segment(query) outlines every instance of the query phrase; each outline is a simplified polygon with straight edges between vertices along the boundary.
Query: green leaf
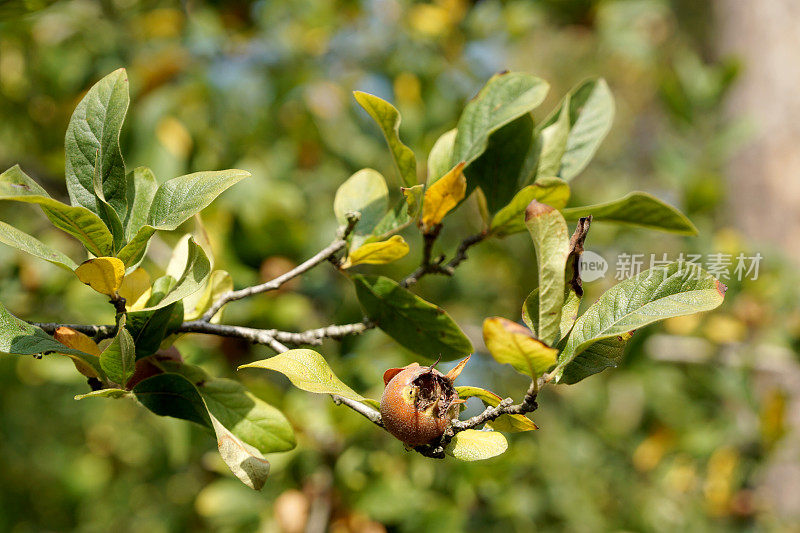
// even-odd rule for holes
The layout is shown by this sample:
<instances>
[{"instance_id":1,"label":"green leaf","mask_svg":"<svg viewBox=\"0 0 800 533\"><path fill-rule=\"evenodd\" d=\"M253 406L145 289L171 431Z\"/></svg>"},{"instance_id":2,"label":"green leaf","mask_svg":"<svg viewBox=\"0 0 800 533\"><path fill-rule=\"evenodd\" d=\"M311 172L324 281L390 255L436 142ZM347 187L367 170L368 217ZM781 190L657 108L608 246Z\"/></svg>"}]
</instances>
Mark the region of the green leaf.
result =
<instances>
[{"instance_id":1,"label":"green leaf","mask_svg":"<svg viewBox=\"0 0 800 533\"><path fill-rule=\"evenodd\" d=\"M556 363L557 350L550 347L534 337L530 330L515 322L499 317L492 317L485 320L483 326L483 336L487 348L496 361L502 364L509 364L516 370L532 378L536 378L542 375Z\"/></svg>"},{"instance_id":2,"label":"green leaf","mask_svg":"<svg viewBox=\"0 0 800 533\"><path fill-rule=\"evenodd\" d=\"M475 97L466 105L457 125L457 130L450 167L462 161L468 165L478 158L486 149L491 134L507 124L530 112L541 104L550 88L545 81L528 74L517 72L509 72L493 76Z\"/></svg>"},{"instance_id":3,"label":"green leaf","mask_svg":"<svg viewBox=\"0 0 800 533\"><path fill-rule=\"evenodd\" d=\"M376 96L360 91L355 91L354 96L356 100L370 115L380 127L385 137L402 180L405 186L411 187L417 184L416 159L413 151L401 142L399 136L399 128L401 120L399 111L391 104Z\"/></svg>"},{"instance_id":4,"label":"green leaf","mask_svg":"<svg viewBox=\"0 0 800 533\"><path fill-rule=\"evenodd\" d=\"M440 136L434 144L428 156L427 167L428 174L427 179L427 186L430 186L447 173L453 167L452 163L454 146L457 133L457 129L453 128Z\"/></svg>"},{"instance_id":5,"label":"green leaf","mask_svg":"<svg viewBox=\"0 0 800 533\"><path fill-rule=\"evenodd\" d=\"M227 189L241 180L250 176L249 172L235 169L230 170L198 172L174 178L167 181L159 186L153 198L147 220L147 224L158 230L174 230L184 222L207 207L214 199Z\"/></svg>"},{"instance_id":6,"label":"green leaf","mask_svg":"<svg viewBox=\"0 0 800 533\"><path fill-rule=\"evenodd\" d=\"M75 270L78 266L73 260L61 252L43 243L34 237L4 222L0 222L0 242L13 247L71 271Z\"/></svg>"},{"instance_id":7,"label":"green leaf","mask_svg":"<svg viewBox=\"0 0 800 533\"><path fill-rule=\"evenodd\" d=\"M448 314L442 309L424 300L405 289L392 280L381 276L370 276L354 275L353 279L359 301L367 316L379 326L384 332L406 348L423 356L433 359L440 357L443 362L462 357L473 352L472 344Z\"/></svg>"},{"instance_id":8,"label":"green leaf","mask_svg":"<svg viewBox=\"0 0 800 533\"><path fill-rule=\"evenodd\" d=\"M142 227L147 223L149 214L154 197L158 188L158 183L152 171L146 167L138 167L128 176L128 185L129 189L128 198L128 210L125 217L124 223L126 239L130 241Z\"/></svg>"},{"instance_id":9,"label":"green leaf","mask_svg":"<svg viewBox=\"0 0 800 533\"><path fill-rule=\"evenodd\" d=\"M559 331L559 341L567 335L573 326L576 319L581 299L571 288L565 286L565 300L561 310L561 315ZM539 328L539 320L538 311L539 309L538 288L535 288L526 298L522 307L522 317L523 321L531 330L536 335Z\"/></svg>"},{"instance_id":10,"label":"green leaf","mask_svg":"<svg viewBox=\"0 0 800 533\"><path fill-rule=\"evenodd\" d=\"M468 429L457 433L456 433L446 451L455 458L465 461L475 461L488 459L500 455L506 451L508 444L503 434L495 431L483 431Z\"/></svg>"},{"instance_id":11,"label":"green leaf","mask_svg":"<svg viewBox=\"0 0 800 533\"><path fill-rule=\"evenodd\" d=\"M322 394L334 394L363 403L364 398L341 381L332 371L323 357L314 350L306 349L295 349L284 352L273 357L240 366L239 369L246 368L261 368L276 371L283 374L298 388L310 392Z\"/></svg>"},{"instance_id":12,"label":"green leaf","mask_svg":"<svg viewBox=\"0 0 800 533\"><path fill-rule=\"evenodd\" d=\"M198 389L211 415L233 434L262 453L284 452L293 449L296 444L292 426L279 410L253 395L242 385L235 381L227 379L212 379L202 383Z\"/></svg>"},{"instance_id":13,"label":"green leaf","mask_svg":"<svg viewBox=\"0 0 800 533\"><path fill-rule=\"evenodd\" d=\"M604 79L592 79L584 82L572 90L556 112L545 123L545 127L553 124L561 115L560 111L566 104L569 110L569 133L558 175L568 181L581 172L588 164L596 152L600 144L610 130L614 115L614 99Z\"/></svg>"},{"instance_id":14,"label":"green leaf","mask_svg":"<svg viewBox=\"0 0 800 533\"><path fill-rule=\"evenodd\" d=\"M149 245L150 240L157 230L150 225L143 225L136 233L132 239L115 255L125 264L126 268L131 269L138 265L143 259Z\"/></svg>"},{"instance_id":15,"label":"green leaf","mask_svg":"<svg viewBox=\"0 0 800 533\"><path fill-rule=\"evenodd\" d=\"M570 100L569 93L565 98L555 122L543 128L539 135L541 146L536 173L537 176L556 176L560 172L562 159L565 153L570 130L569 104Z\"/></svg>"},{"instance_id":16,"label":"green leaf","mask_svg":"<svg viewBox=\"0 0 800 533\"><path fill-rule=\"evenodd\" d=\"M527 113L490 134L485 151L469 165L465 172L467 183L467 196L478 186L483 191L489 213L494 214L509 202L522 185L521 176L527 153L533 138L533 118Z\"/></svg>"},{"instance_id":17,"label":"green leaf","mask_svg":"<svg viewBox=\"0 0 800 533\"><path fill-rule=\"evenodd\" d=\"M592 215L594 221L612 222L637 226L684 235L697 235L697 229L687 217L675 208L647 193L638 192L632 192L617 200L599 204L564 209L562 213L567 220L576 220L581 217Z\"/></svg>"},{"instance_id":18,"label":"green leaf","mask_svg":"<svg viewBox=\"0 0 800 533\"><path fill-rule=\"evenodd\" d=\"M523 415L502 415L493 421L487 423L491 428L497 431L508 432L524 432L538 429L535 423L527 417ZM503 400L500 396L492 392L482 388L473 386L457 386L455 388L460 398L464 399L472 397L476 397L489 406L496 407Z\"/></svg>"},{"instance_id":19,"label":"green leaf","mask_svg":"<svg viewBox=\"0 0 800 533\"><path fill-rule=\"evenodd\" d=\"M570 196L570 186L562 179L554 177L546 177L538 180L533 184L525 187L518 192L508 204L497 212L492 219L490 228L492 233L500 238L526 230L524 218L525 210L532 200L536 200L541 203L549 205L557 209L564 208Z\"/></svg>"},{"instance_id":20,"label":"green leaf","mask_svg":"<svg viewBox=\"0 0 800 533\"><path fill-rule=\"evenodd\" d=\"M32 355L54 353L91 357L92 355L79 350L73 349L57 341L38 327L23 321L11 314L4 306L0 303L0 353L19 355Z\"/></svg>"},{"instance_id":21,"label":"green leaf","mask_svg":"<svg viewBox=\"0 0 800 533\"><path fill-rule=\"evenodd\" d=\"M388 189L384 178L380 173L372 169L362 169L354 174L341 185L336 192L334 200L334 211L337 221L342 225L347 224L346 215L351 212L360 212L360 218L354 230L357 235L370 235L384 216L388 205Z\"/></svg>"},{"instance_id":22,"label":"green leaf","mask_svg":"<svg viewBox=\"0 0 800 533\"><path fill-rule=\"evenodd\" d=\"M20 166L16 165L0 175L0 200L6 200L37 204L55 226L81 241L89 252L97 256L109 255L113 253L114 240L106 225L95 213L81 206L69 206L49 197L47 192L21 170Z\"/></svg>"},{"instance_id":23,"label":"green leaf","mask_svg":"<svg viewBox=\"0 0 800 533\"><path fill-rule=\"evenodd\" d=\"M651 269L618 284L607 291L577 320L558 360L558 365L554 371L557 381L570 384L577 382L608 367L616 367L622 356L622 349L633 331L659 320L711 310L720 305L724 299L725 286L699 267L676 262L667 266Z\"/></svg>"},{"instance_id":24,"label":"green leaf","mask_svg":"<svg viewBox=\"0 0 800 533\"><path fill-rule=\"evenodd\" d=\"M562 215L552 207L533 200L526 210L525 220L535 248L538 265L539 294L538 327L537 334L539 339L549 346L554 346L558 340L560 331L561 309L564 302L564 296L566 260L569 253L569 236L566 223Z\"/></svg>"},{"instance_id":25,"label":"green leaf","mask_svg":"<svg viewBox=\"0 0 800 533\"><path fill-rule=\"evenodd\" d=\"M200 246L191 238L188 242L188 256L181 275L174 285L164 296L160 301L145 308L141 311L150 311L165 307L186 297L202 289L205 284L210 272L210 264L208 259Z\"/></svg>"},{"instance_id":26,"label":"green leaf","mask_svg":"<svg viewBox=\"0 0 800 533\"><path fill-rule=\"evenodd\" d=\"M152 311L135 311L127 313L126 328L134 341L137 360L155 353L159 348L163 340L174 332L173 319L177 313L183 320L183 302L175 302L171 304ZM159 302L148 302L148 305L155 305Z\"/></svg>"},{"instance_id":27,"label":"green leaf","mask_svg":"<svg viewBox=\"0 0 800 533\"><path fill-rule=\"evenodd\" d=\"M125 170L119 142L120 133L129 103L127 72L123 69L118 69L97 82L88 92L75 109L68 126L65 142L66 168L66 181L71 203L82 206L96 213L112 228L112 224L95 193L94 179L96 163L103 196L121 220L127 211L128 206Z\"/></svg>"},{"instance_id":28,"label":"green leaf","mask_svg":"<svg viewBox=\"0 0 800 533\"><path fill-rule=\"evenodd\" d=\"M156 414L191 421L208 428L213 428L206 406L196 387L185 377L176 373L163 373L144 379L133 388L133 392L140 403Z\"/></svg>"},{"instance_id":29,"label":"green leaf","mask_svg":"<svg viewBox=\"0 0 800 533\"><path fill-rule=\"evenodd\" d=\"M134 341L125 327L121 327L111 343L100 355L100 366L110 380L124 387L135 371L135 362L136 358Z\"/></svg>"}]
</instances>

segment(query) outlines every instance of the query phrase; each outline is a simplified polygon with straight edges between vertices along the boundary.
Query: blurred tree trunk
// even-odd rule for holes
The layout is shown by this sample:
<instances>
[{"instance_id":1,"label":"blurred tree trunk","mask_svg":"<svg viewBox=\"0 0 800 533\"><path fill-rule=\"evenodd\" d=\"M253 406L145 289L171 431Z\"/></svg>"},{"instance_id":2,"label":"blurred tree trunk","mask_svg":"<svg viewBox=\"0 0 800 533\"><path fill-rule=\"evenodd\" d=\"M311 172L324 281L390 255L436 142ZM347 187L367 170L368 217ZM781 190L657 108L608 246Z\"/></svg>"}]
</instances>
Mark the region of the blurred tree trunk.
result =
<instances>
[{"instance_id":1,"label":"blurred tree trunk","mask_svg":"<svg viewBox=\"0 0 800 533\"><path fill-rule=\"evenodd\" d=\"M731 54L743 60L744 70L728 102L730 115L751 120L756 128L755 137L732 160L728 170L731 207L741 231L755 243L767 243L779 246L800 262L800 89L800 3L796 0L745 1L741 0L720 0L715 2L720 52L725 55Z\"/></svg>"}]
</instances>

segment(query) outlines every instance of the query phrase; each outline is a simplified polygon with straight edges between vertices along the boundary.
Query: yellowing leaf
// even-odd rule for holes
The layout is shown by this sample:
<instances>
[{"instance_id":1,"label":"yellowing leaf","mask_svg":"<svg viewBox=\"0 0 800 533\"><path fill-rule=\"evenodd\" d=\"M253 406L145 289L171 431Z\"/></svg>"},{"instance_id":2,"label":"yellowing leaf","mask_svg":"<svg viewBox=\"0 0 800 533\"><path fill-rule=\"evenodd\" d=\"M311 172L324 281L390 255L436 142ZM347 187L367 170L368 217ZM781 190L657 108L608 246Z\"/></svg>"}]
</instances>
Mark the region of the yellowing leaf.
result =
<instances>
[{"instance_id":1,"label":"yellowing leaf","mask_svg":"<svg viewBox=\"0 0 800 533\"><path fill-rule=\"evenodd\" d=\"M485 319L483 327L483 334L485 343L492 356L500 363L510 364L519 372L534 378L541 375L556 363L557 350L536 339L528 329L518 323L499 317Z\"/></svg>"},{"instance_id":2,"label":"yellowing leaf","mask_svg":"<svg viewBox=\"0 0 800 533\"><path fill-rule=\"evenodd\" d=\"M447 213L455 207L464 198L466 191L466 180L463 174L464 163L462 162L453 167L449 172L430 186L425 193L422 214L422 226L427 230L438 225Z\"/></svg>"},{"instance_id":3,"label":"yellowing leaf","mask_svg":"<svg viewBox=\"0 0 800 533\"><path fill-rule=\"evenodd\" d=\"M126 300L126 308L131 311L135 306L150 289L151 281L149 274L143 268L138 268L131 273L125 276L118 291L119 295Z\"/></svg>"},{"instance_id":4,"label":"yellowing leaf","mask_svg":"<svg viewBox=\"0 0 800 533\"><path fill-rule=\"evenodd\" d=\"M465 461L475 461L488 459L499 455L505 452L508 446L507 441L501 432L489 431L482 431L470 429L455 434L447 452L456 458Z\"/></svg>"},{"instance_id":5,"label":"yellowing leaf","mask_svg":"<svg viewBox=\"0 0 800 533\"><path fill-rule=\"evenodd\" d=\"M63 326L56 329L53 336L54 339L72 349L80 351L95 357L90 359L88 356L81 356L74 354L64 354L72 359L77 370L86 377L99 377L97 369L99 366L99 356L101 352L97 344L88 336L73 329Z\"/></svg>"},{"instance_id":6,"label":"yellowing leaf","mask_svg":"<svg viewBox=\"0 0 800 533\"><path fill-rule=\"evenodd\" d=\"M341 268L348 268L360 264L383 264L391 262L401 258L408 254L409 250L409 246L400 235L396 235L387 240L365 244L350 253Z\"/></svg>"},{"instance_id":7,"label":"yellowing leaf","mask_svg":"<svg viewBox=\"0 0 800 533\"><path fill-rule=\"evenodd\" d=\"M112 257L100 257L83 262L75 271L75 272L80 281L90 286L98 292L111 296L117 292L122 283L125 271L125 265L120 259Z\"/></svg>"}]
</instances>

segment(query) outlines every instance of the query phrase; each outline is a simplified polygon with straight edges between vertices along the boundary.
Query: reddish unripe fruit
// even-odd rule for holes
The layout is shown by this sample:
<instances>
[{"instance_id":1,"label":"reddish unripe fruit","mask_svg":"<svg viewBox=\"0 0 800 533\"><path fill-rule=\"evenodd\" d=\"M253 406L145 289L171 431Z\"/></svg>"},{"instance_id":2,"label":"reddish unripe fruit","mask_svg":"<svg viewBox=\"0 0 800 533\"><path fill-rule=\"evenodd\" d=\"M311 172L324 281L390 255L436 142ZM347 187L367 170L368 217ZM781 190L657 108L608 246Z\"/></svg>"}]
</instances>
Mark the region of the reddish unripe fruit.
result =
<instances>
[{"instance_id":1,"label":"reddish unripe fruit","mask_svg":"<svg viewBox=\"0 0 800 533\"><path fill-rule=\"evenodd\" d=\"M384 425L391 434L410 447L426 444L440 437L451 424L451 419L457 414L460 401L453 385L453 380L450 375L445 375L431 367L422 367L416 362L403 368L388 369L384 375L385 388L381 401L381 414Z\"/></svg>"}]
</instances>

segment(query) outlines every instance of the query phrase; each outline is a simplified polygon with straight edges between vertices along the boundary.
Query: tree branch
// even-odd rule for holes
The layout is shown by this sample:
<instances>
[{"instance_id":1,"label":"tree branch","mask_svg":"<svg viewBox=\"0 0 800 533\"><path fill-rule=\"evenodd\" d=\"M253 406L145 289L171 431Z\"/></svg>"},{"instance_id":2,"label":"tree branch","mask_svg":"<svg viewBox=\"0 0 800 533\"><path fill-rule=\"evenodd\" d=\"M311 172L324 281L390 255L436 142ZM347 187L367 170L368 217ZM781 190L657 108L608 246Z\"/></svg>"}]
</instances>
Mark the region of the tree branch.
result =
<instances>
[{"instance_id":1,"label":"tree branch","mask_svg":"<svg viewBox=\"0 0 800 533\"><path fill-rule=\"evenodd\" d=\"M230 302L254 295L278 289L286 282L304 273L333 256L347 244L346 238L353 230L360 217L357 213L348 213L347 218L348 223L333 242L312 257L291 270L265 283L249 287L236 291L229 291L223 294L219 298L202 317L200 321L209 322L224 305Z\"/></svg>"},{"instance_id":2,"label":"tree branch","mask_svg":"<svg viewBox=\"0 0 800 533\"><path fill-rule=\"evenodd\" d=\"M288 332L275 329L259 329L241 326L215 324L199 320L185 322L178 328L177 333L200 333L227 337L240 338L254 343L267 345L274 347L271 342L276 341L297 345L306 344L319 346L324 338L338 339L348 335L359 334L376 326L366 318L364 321L350 324L326 326L322 328L312 329L302 332Z\"/></svg>"},{"instance_id":3,"label":"tree branch","mask_svg":"<svg viewBox=\"0 0 800 533\"><path fill-rule=\"evenodd\" d=\"M99 339L112 338L116 333L116 325L93 325L71 324L47 323L30 323L33 325L42 329L47 333L52 335L60 327L66 327L95 338Z\"/></svg>"}]
</instances>

